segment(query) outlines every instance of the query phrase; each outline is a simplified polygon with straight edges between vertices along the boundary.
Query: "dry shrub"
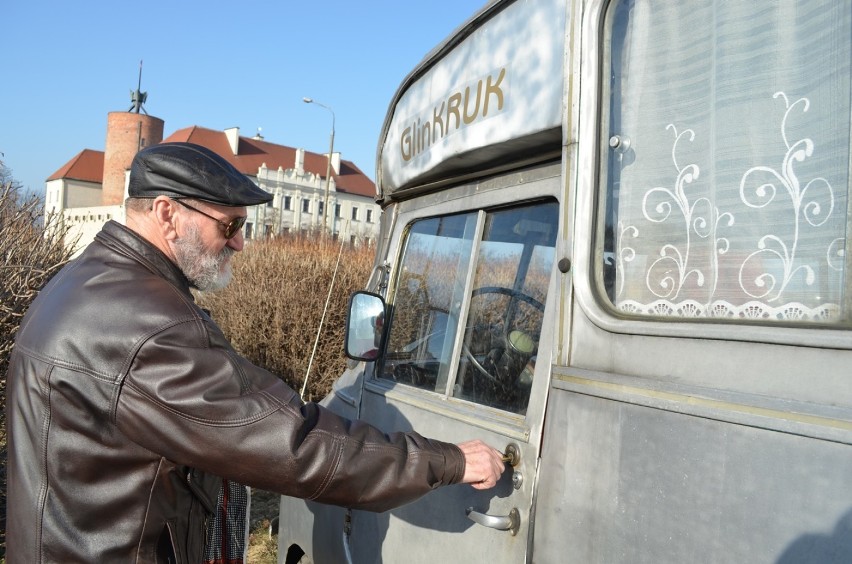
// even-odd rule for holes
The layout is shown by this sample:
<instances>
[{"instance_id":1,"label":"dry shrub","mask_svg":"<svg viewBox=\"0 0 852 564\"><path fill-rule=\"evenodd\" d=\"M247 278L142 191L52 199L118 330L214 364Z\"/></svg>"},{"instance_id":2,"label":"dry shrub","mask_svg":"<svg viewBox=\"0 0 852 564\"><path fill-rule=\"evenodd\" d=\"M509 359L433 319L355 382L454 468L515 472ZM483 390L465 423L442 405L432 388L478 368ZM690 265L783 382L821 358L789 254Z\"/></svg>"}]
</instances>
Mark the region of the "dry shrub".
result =
<instances>
[{"instance_id":1,"label":"dry shrub","mask_svg":"<svg viewBox=\"0 0 852 564\"><path fill-rule=\"evenodd\" d=\"M62 242L67 230L57 225L44 226L43 206L37 195L24 195L16 183L8 182L0 187L0 558L4 554L5 542L5 471L6 449L5 411L6 391L6 377L10 355L21 319L38 292L72 255Z\"/></svg>"},{"instance_id":2,"label":"dry shrub","mask_svg":"<svg viewBox=\"0 0 852 564\"><path fill-rule=\"evenodd\" d=\"M253 564L275 564L278 562L277 557L277 535L269 535L270 520L264 520L251 530L250 535L249 545L246 556L246 562Z\"/></svg>"},{"instance_id":3,"label":"dry shrub","mask_svg":"<svg viewBox=\"0 0 852 564\"><path fill-rule=\"evenodd\" d=\"M304 235L254 241L234 258L234 279L226 289L216 292L199 294L199 304L208 309L236 350L252 362L276 374L297 391L301 390L310 363L310 372L304 396L305 401L322 399L330 390L331 384L345 368L346 360L343 354L346 312L350 294L366 285L373 262L374 247L366 245L353 247L320 235ZM316 352L312 364L310 360L316 341ZM322 319L322 329L317 342L317 334ZM333 279L333 286L329 300L329 289Z\"/></svg>"},{"instance_id":4,"label":"dry shrub","mask_svg":"<svg viewBox=\"0 0 852 564\"><path fill-rule=\"evenodd\" d=\"M15 335L23 315L41 288L71 257L71 251L66 248L63 241L66 230L54 224L44 228L43 205L36 195L25 196L13 182L0 187L0 376L0 398L5 406L5 376Z\"/></svg>"}]
</instances>

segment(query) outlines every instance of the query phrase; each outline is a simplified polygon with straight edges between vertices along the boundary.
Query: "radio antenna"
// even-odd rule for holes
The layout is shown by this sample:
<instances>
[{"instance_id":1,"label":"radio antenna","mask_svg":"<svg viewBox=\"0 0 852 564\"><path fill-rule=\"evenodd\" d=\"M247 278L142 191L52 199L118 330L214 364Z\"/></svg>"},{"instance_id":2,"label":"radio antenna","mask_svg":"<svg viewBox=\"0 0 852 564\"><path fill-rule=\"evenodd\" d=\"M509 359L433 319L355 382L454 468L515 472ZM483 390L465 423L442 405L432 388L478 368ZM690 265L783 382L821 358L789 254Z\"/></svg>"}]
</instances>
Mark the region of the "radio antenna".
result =
<instances>
[{"instance_id":1,"label":"radio antenna","mask_svg":"<svg viewBox=\"0 0 852 564\"><path fill-rule=\"evenodd\" d=\"M304 402L305 393L312 365L315 357L325 318L333 292L334 284L339 267L344 243L344 237L340 237L341 243L338 253L337 260L329 286L328 294L321 318L312 352L309 361L308 367L306 371L305 378L301 390L300 395Z\"/></svg>"}]
</instances>

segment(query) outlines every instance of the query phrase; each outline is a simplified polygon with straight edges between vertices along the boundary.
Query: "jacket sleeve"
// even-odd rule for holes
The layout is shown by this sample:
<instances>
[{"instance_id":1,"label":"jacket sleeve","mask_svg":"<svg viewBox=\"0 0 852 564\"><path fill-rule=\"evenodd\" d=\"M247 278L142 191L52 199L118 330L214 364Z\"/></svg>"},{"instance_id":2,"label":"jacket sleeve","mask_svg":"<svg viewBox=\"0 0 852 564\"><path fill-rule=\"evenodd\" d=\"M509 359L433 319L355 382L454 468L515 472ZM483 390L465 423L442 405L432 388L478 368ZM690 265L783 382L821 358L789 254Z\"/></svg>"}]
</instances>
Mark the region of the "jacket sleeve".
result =
<instances>
[{"instance_id":1,"label":"jacket sleeve","mask_svg":"<svg viewBox=\"0 0 852 564\"><path fill-rule=\"evenodd\" d=\"M304 404L295 392L278 378L236 354L215 325L196 318L173 326L148 339L135 354L115 403L114 421L120 431L142 447L177 464L183 464L255 487L277 493L360 509L382 511L408 503L439 486L461 482L465 461L460 449L452 444L429 439L413 432L386 434L364 422L347 420L314 403Z\"/></svg>"}]
</instances>

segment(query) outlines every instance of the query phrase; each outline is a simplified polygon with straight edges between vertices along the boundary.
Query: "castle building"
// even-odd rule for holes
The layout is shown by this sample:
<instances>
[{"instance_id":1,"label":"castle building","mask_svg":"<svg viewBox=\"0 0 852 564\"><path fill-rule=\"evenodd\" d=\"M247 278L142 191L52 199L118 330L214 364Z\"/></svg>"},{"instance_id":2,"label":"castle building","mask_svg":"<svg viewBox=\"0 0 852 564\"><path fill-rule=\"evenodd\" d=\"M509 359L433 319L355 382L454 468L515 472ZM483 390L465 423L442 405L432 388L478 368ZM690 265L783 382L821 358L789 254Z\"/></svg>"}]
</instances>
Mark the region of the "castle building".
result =
<instances>
[{"instance_id":1,"label":"castle building","mask_svg":"<svg viewBox=\"0 0 852 564\"><path fill-rule=\"evenodd\" d=\"M196 126L180 129L163 139L164 121L142 112L109 112L105 151L83 149L46 180L45 213L57 215L68 229L67 244L74 245L76 254L81 252L108 219L125 222L124 201L126 197L130 165L136 152L147 146L169 142L190 142L207 147L223 157L259 186L274 196L270 204L250 207L244 233L247 240L276 236L303 231L324 230L353 244L374 241L378 234L378 221L381 209L375 201L376 186L353 162L342 160L339 152L333 153L330 168L327 155L267 142L260 134L250 137L241 136L237 127L219 131Z\"/></svg>"}]
</instances>

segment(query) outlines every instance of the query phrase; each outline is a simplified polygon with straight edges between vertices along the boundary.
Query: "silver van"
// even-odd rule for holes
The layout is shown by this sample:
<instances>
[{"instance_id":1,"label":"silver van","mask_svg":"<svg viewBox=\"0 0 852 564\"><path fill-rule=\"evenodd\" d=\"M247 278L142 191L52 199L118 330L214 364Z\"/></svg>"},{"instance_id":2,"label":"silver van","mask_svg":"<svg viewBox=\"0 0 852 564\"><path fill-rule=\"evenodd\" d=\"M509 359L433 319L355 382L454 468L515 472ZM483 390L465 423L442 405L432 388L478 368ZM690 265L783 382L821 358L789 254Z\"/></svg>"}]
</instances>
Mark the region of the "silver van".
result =
<instances>
[{"instance_id":1,"label":"silver van","mask_svg":"<svg viewBox=\"0 0 852 564\"><path fill-rule=\"evenodd\" d=\"M497 0L486 5L434 50L406 77L393 98L380 136L377 163L378 200L383 208L375 267L365 291L352 297L346 346L352 362L324 403L345 416L362 419L388 430L413 430L453 443L477 437L506 450L513 466L494 490L480 491L461 485L440 489L403 508L379 514L281 498L279 562L353 563L852 563L852 279L850 172L852 76L852 3L838 0Z\"/></svg>"}]
</instances>

